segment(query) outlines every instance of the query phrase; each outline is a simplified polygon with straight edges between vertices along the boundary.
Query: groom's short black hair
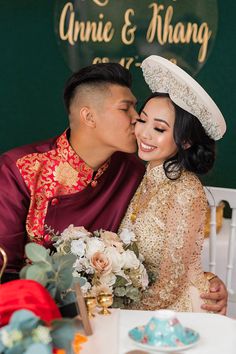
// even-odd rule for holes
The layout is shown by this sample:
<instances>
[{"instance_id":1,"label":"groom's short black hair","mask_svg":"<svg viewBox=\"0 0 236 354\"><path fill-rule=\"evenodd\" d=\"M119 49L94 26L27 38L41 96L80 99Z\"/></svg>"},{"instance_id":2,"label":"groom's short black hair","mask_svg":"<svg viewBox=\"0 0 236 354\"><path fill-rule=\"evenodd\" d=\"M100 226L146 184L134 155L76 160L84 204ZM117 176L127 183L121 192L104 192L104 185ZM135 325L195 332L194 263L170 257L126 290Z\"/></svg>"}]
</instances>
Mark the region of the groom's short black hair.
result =
<instances>
[{"instance_id":1,"label":"groom's short black hair","mask_svg":"<svg viewBox=\"0 0 236 354\"><path fill-rule=\"evenodd\" d=\"M70 105L75 95L77 88L86 85L96 86L100 87L105 86L108 84L113 84L131 88L131 75L129 71L118 63L100 63L88 66L81 69L70 77L66 83L64 91L64 102L67 112L69 112Z\"/></svg>"}]
</instances>

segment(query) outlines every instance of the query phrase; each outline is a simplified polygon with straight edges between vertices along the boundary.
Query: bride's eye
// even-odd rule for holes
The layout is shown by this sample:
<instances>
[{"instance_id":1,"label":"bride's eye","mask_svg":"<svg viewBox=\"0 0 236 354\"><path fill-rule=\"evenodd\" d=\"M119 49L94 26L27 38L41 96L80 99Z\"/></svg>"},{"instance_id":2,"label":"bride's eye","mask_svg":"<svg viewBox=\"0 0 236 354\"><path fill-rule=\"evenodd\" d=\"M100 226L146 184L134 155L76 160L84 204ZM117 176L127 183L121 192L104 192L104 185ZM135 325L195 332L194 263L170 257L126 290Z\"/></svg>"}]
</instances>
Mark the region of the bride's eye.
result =
<instances>
[{"instance_id":1,"label":"bride's eye","mask_svg":"<svg viewBox=\"0 0 236 354\"><path fill-rule=\"evenodd\" d=\"M153 129L155 130L162 133L165 131L164 129L156 128Z\"/></svg>"}]
</instances>

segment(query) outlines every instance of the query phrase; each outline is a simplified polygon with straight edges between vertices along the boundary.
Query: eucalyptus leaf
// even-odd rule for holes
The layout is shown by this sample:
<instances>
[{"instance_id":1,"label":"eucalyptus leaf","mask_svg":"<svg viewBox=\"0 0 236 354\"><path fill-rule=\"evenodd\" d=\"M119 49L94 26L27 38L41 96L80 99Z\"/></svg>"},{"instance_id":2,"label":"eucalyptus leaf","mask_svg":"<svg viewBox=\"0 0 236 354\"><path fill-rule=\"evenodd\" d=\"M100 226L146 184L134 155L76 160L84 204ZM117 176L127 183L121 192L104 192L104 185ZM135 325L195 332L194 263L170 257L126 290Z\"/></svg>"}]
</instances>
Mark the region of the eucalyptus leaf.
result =
<instances>
[{"instance_id":1,"label":"eucalyptus leaf","mask_svg":"<svg viewBox=\"0 0 236 354\"><path fill-rule=\"evenodd\" d=\"M63 302L65 305L71 303L75 302L76 300L76 296L75 292L71 291L69 292L64 296L63 297Z\"/></svg>"},{"instance_id":2,"label":"eucalyptus leaf","mask_svg":"<svg viewBox=\"0 0 236 354\"><path fill-rule=\"evenodd\" d=\"M47 285L46 286L46 287L53 299L55 299L57 289L56 286L55 282L48 281Z\"/></svg>"},{"instance_id":3,"label":"eucalyptus leaf","mask_svg":"<svg viewBox=\"0 0 236 354\"><path fill-rule=\"evenodd\" d=\"M16 344L15 343L14 347L8 349L3 352L5 354L15 354L24 353L26 348L23 342L20 342ZM0 353L2 353L1 351Z\"/></svg>"},{"instance_id":4,"label":"eucalyptus leaf","mask_svg":"<svg viewBox=\"0 0 236 354\"><path fill-rule=\"evenodd\" d=\"M57 286L60 291L62 291L66 290L71 287L73 279L72 273L72 269L70 268L61 268L57 275Z\"/></svg>"},{"instance_id":5,"label":"eucalyptus leaf","mask_svg":"<svg viewBox=\"0 0 236 354\"><path fill-rule=\"evenodd\" d=\"M70 254L64 255L65 254L56 253L51 256L54 274L58 274L59 273L65 268L69 268L71 270L71 274L72 276L73 267L74 261L75 263L76 258L74 255Z\"/></svg>"},{"instance_id":6,"label":"eucalyptus leaf","mask_svg":"<svg viewBox=\"0 0 236 354\"><path fill-rule=\"evenodd\" d=\"M31 265L28 265L24 266L21 270L19 274L20 279L26 279L26 276L27 270L30 266Z\"/></svg>"},{"instance_id":7,"label":"eucalyptus leaf","mask_svg":"<svg viewBox=\"0 0 236 354\"><path fill-rule=\"evenodd\" d=\"M60 271L63 269L70 268L72 273L72 267L76 259L76 256L72 254L61 255L60 253L55 253L52 257L58 271Z\"/></svg>"},{"instance_id":8,"label":"eucalyptus leaf","mask_svg":"<svg viewBox=\"0 0 236 354\"><path fill-rule=\"evenodd\" d=\"M32 330L32 329L37 327L40 323L42 323L41 319L35 315L32 311L28 310L17 310L19 311L15 311L12 316L10 322L10 327L16 329L23 330L21 331L28 330Z\"/></svg>"},{"instance_id":9,"label":"eucalyptus leaf","mask_svg":"<svg viewBox=\"0 0 236 354\"><path fill-rule=\"evenodd\" d=\"M30 243L26 244L25 249L26 256L32 261L35 262L46 261L48 257L48 254L46 249L42 246L32 242L33 243Z\"/></svg>"},{"instance_id":10,"label":"eucalyptus leaf","mask_svg":"<svg viewBox=\"0 0 236 354\"><path fill-rule=\"evenodd\" d=\"M27 270L26 271L26 279L30 279L34 280L38 282L44 286L46 286L47 282L47 275L45 271L41 267L36 264L29 266Z\"/></svg>"},{"instance_id":11,"label":"eucalyptus leaf","mask_svg":"<svg viewBox=\"0 0 236 354\"><path fill-rule=\"evenodd\" d=\"M34 343L23 353L26 354L51 354L52 352L52 347L49 345L44 344L40 343Z\"/></svg>"},{"instance_id":12,"label":"eucalyptus leaf","mask_svg":"<svg viewBox=\"0 0 236 354\"><path fill-rule=\"evenodd\" d=\"M73 277L73 284L79 283L80 287L81 287L86 284L87 280L85 277Z\"/></svg>"},{"instance_id":13,"label":"eucalyptus leaf","mask_svg":"<svg viewBox=\"0 0 236 354\"><path fill-rule=\"evenodd\" d=\"M52 338L53 344L56 347L64 349L69 352L71 348L71 343L73 339L75 334L78 330L79 329L75 326L74 321L67 322L63 322L59 321L62 323L59 323L53 322L53 327L50 333Z\"/></svg>"},{"instance_id":14,"label":"eucalyptus leaf","mask_svg":"<svg viewBox=\"0 0 236 354\"><path fill-rule=\"evenodd\" d=\"M0 353L3 353L3 350L5 347L3 344L1 340L0 341ZM0 339L1 337L1 329L0 331Z\"/></svg>"},{"instance_id":15,"label":"eucalyptus leaf","mask_svg":"<svg viewBox=\"0 0 236 354\"><path fill-rule=\"evenodd\" d=\"M41 262L41 261L36 263L37 265L38 266L43 270L46 272L48 272L48 273L53 271L53 266L51 262L50 264L50 257L48 257L49 259L49 261L45 262L46 261Z\"/></svg>"}]
</instances>

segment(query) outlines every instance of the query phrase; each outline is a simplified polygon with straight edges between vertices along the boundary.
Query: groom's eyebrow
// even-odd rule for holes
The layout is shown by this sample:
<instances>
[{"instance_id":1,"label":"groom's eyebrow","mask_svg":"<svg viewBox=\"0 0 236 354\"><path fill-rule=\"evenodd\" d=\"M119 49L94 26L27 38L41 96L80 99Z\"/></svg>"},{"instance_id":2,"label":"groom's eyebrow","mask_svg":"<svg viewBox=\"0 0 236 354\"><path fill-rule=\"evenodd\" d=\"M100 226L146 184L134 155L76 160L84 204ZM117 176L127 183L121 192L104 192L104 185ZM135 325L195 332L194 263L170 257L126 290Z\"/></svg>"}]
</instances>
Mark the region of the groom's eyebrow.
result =
<instances>
[{"instance_id":1,"label":"groom's eyebrow","mask_svg":"<svg viewBox=\"0 0 236 354\"><path fill-rule=\"evenodd\" d=\"M137 100L134 100L124 99L119 102L121 103L126 103L134 105L137 105Z\"/></svg>"}]
</instances>

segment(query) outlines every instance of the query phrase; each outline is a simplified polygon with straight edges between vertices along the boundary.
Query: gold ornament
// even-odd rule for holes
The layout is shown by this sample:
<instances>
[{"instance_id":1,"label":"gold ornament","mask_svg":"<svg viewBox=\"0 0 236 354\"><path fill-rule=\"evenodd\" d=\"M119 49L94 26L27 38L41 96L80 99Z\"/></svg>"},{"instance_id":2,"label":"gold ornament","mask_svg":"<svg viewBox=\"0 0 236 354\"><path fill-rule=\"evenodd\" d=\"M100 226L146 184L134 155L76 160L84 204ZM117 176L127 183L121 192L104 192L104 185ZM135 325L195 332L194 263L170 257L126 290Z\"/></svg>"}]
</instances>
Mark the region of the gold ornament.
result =
<instances>
[{"instance_id":1,"label":"gold ornament","mask_svg":"<svg viewBox=\"0 0 236 354\"><path fill-rule=\"evenodd\" d=\"M0 280L1 282L1 278L7 265L7 255L3 248L0 247L0 253L3 259L2 269L0 271Z\"/></svg>"},{"instance_id":2,"label":"gold ornament","mask_svg":"<svg viewBox=\"0 0 236 354\"><path fill-rule=\"evenodd\" d=\"M94 312L97 304L96 298L95 296L91 296L87 295L89 296L84 296L84 298L88 314L89 319L90 318L95 317L95 316Z\"/></svg>"},{"instance_id":3,"label":"gold ornament","mask_svg":"<svg viewBox=\"0 0 236 354\"><path fill-rule=\"evenodd\" d=\"M100 307L102 307L102 310L98 314L107 315L112 313L107 309L113 304L113 295L109 293L105 293L101 292L97 297L97 302Z\"/></svg>"}]
</instances>

